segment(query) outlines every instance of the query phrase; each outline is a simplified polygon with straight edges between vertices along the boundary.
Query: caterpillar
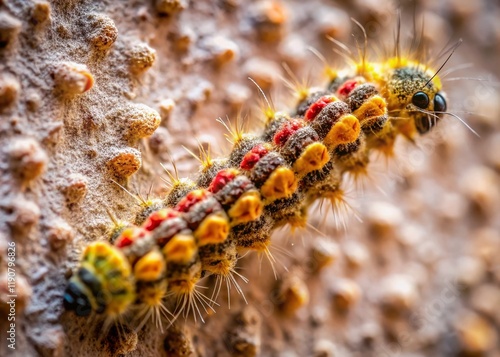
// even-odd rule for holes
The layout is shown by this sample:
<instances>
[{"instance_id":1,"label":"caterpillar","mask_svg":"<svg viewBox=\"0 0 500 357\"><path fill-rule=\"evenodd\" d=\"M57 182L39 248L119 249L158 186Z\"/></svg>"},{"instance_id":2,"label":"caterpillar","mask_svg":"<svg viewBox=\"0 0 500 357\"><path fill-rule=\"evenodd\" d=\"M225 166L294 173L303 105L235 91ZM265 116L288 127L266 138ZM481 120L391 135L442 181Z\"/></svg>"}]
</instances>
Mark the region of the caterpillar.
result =
<instances>
[{"instance_id":1,"label":"caterpillar","mask_svg":"<svg viewBox=\"0 0 500 357\"><path fill-rule=\"evenodd\" d=\"M165 197L144 203L133 224L117 224L108 240L91 243L85 248L79 267L70 279L64 295L64 307L79 316L100 315L116 317L138 311L147 318L175 320L180 314L203 318L202 310L213 309L214 301L199 291L199 281L208 275L216 276L219 287L223 279L242 291L235 279L237 260L248 250L268 254L273 230L286 225L296 228L306 226L309 208L320 199L335 205L343 198L343 183L347 175L359 176L365 174L371 153L377 151L392 157L396 137L401 136L413 141L432 130L447 112L447 101L438 73L419 60L396 55L381 62L370 62L363 53L353 69L344 71L330 71L330 82L323 88L308 88L301 93L294 108L288 112L276 111L269 105L264 114L264 129L259 133L247 133L238 125L233 126L220 120L227 127L233 147L227 158L214 158L200 148L200 171L194 179L180 178L177 172L168 172L170 189Z\"/></svg>"}]
</instances>

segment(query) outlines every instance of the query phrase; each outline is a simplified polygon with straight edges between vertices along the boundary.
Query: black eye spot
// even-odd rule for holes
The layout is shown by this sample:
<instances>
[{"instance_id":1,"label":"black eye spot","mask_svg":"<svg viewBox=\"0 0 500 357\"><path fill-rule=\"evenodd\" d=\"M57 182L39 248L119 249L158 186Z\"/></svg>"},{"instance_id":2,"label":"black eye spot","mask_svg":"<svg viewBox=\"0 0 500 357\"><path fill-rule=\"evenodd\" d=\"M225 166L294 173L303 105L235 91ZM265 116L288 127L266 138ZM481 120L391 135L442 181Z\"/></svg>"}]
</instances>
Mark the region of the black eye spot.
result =
<instances>
[{"instance_id":1,"label":"black eye spot","mask_svg":"<svg viewBox=\"0 0 500 357\"><path fill-rule=\"evenodd\" d=\"M438 94L435 95L434 100L434 111L437 112L445 112L447 108L447 106L446 101L444 97L438 93Z\"/></svg>"},{"instance_id":2,"label":"black eye spot","mask_svg":"<svg viewBox=\"0 0 500 357\"><path fill-rule=\"evenodd\" d=\"M429 98L427 94L423 92L420 91L415 93L412 98L412 104L422 109L426 109L428 107L429 103Z\"/></svg>"},{"instance_id":3,"label":"black eye spot","mask_svg":"<svg viewBox=\"0 0 500 357\"><path fill-rule=\"evenodd\" d=\"M64 307L68 310L74 310L77 316L88 316L92 311L92 307L88 298L80 289L78 285L73 282L70 282L67 287L64 294L64 301L63 299Z\"/></svg>"}]
</instances>

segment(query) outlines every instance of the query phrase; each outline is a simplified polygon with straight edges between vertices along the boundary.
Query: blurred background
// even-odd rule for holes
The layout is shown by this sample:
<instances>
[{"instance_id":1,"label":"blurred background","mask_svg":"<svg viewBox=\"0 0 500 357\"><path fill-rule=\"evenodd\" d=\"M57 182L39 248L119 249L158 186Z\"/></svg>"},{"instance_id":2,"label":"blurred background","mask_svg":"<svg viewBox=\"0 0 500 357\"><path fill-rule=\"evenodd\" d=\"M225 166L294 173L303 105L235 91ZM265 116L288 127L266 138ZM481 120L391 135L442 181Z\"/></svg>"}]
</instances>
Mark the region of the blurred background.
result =
<instances>
[{"instance_id":1,"label":"blurred background","mask_svg":"<svg viewBox=\"0 0 500 357\"><path fill-rule=\"evenodd\" d=\"M395 159L391 163L374 156L368 177L362 184L346 187L349 207L337 217L313 218L327 214L326 209L311 214L313 228L292 232L285 230L276 234L273 246L279 278L275 282L268 262L250 255L241 261L241 273L251 280L249 284L242 284L249 303L243 310L254 308L261 319L261 356L500 356L499 332L500 322L500 176L500 104L498 91L499 25L500 7L497 1L371 1L307 1L257 2L234 11L241 17L237 27L245 39L258 37L253 43L235 41L240 47L233 74L242 72L242 85L250 89L252 102L258 101L258 92L243 78L250 75L271 96L277 109L290 107L294 100L280 78L290 78L281 65L286 62L302 84L321 85L325 80L323 63L307 48L311 45L324 56L333 68L345 68L347 60L331 49L339 48L327 38L332 37L346 44L356 56L356 41L363 43L362 33L350 18L354 18L365 27L368 38L369 60L377 61L393 54L396 35L398 10L401 14L401 53L409 53L417 38L422 37L427 61L432 68L439 69L450 52L444 52L460 40L464 40L440 73L448 100L448 110L456 116L447 116L433 132L412 144L400 139ZM225 102L235 106L233 115L251 109L246 119L260 116L258 109L238 106L239 87L218 85L226 91ZM206 139L215 148L222 140L218 131ZM207 111L194 114L193 118L207 118ZM208 132L214 128L210 122Z\"/></svg>"}]
</instances>

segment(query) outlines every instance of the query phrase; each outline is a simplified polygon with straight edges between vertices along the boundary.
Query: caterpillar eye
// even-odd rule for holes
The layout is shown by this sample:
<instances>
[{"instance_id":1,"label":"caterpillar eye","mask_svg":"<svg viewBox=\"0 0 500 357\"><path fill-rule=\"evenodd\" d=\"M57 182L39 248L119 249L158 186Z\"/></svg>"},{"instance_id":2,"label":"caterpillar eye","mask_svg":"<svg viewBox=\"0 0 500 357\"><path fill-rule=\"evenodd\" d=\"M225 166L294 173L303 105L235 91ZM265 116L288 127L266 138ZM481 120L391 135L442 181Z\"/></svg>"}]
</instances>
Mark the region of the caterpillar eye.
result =
<instances>
[{"instance_id":1,"label":"caterpillar eye","mask_svg":"<svg viewBox=\"0 0 500 357\"><path fill-rule=\"evenodd\" d=\"M424 109L426 109L428 106L430 101L428 95L425 93L421 91L415 93L412 98L412 104L419 108Z\"/></svg>"},{"instance_id":2,"label":"caterpillar eye","mask_svg":"<svg viewBox=\"0 0 500 357\"><path fill-rule=\"evenodd\" d=\"M441 94L437 93L434 98L434 111L437 112L445 112L447 108L446 100L445 99Z\"/></svg>"},{"instance_id":3,"label":"caterpillar eye","mask_svg":"<svg viewBox=\"0 0 500 357\"><path fill-rule=\"evenodd\" d=\"M64 305L67 310L74 310L78 316L88 316L92 312L92 308L90 302L88 298L75 282L70 281L65 291L64 296Z\"/></svg>"}]
</instances>

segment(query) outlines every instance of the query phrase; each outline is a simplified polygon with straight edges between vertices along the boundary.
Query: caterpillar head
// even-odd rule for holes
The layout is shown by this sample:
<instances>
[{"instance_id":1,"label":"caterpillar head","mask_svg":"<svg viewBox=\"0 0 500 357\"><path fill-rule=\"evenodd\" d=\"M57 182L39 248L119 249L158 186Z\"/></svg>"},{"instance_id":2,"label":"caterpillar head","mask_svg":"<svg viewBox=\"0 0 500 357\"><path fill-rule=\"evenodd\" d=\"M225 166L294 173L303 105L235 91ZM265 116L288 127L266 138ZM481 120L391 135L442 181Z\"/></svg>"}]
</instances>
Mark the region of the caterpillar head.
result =
<instances>
[{"instance_id":1,"label":"caterpillar head","mask_svg":"<svg viewBox=\"0 0 500 357\"><path fill-rule=\"evenodd\" d=\"M447 108L447 105L444 93L440 92L431 93L431 97L430 95L423 91L419 91L414 93L412 97L412 104L420 109L429 110L433 112L432 114L420 113L419 114L415 113L414 118L415 127L420 134L424 134L430 130L437 122L438 119L440 119Z\"/></svg>"},{"instance_id":2,"label":"caterpillar head","mask_svg":"<svg viewBox=\"0 0 500 357\"><path fill-rule=\"evenodd\" d=\"M386 95L390 117L398 118L393 122L405 136L412 138L417 134L424 134L430 131L437 123L447 109L446 97L441 87L441 82L438 76L418 63L408 62L403 66L393 69L387 78Z\"/></svg>"}]
</instances>

